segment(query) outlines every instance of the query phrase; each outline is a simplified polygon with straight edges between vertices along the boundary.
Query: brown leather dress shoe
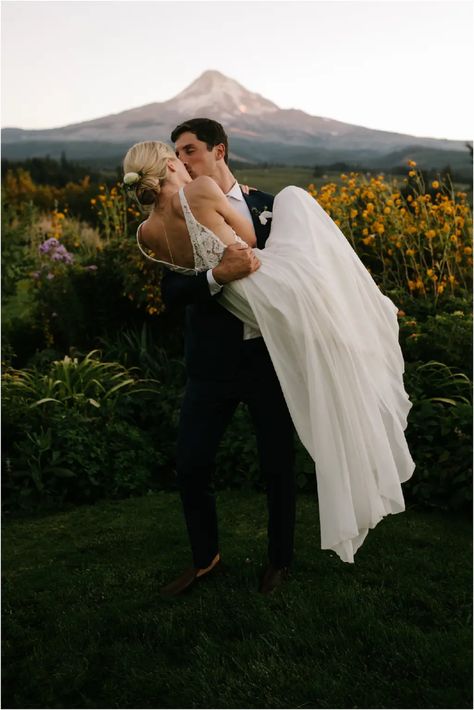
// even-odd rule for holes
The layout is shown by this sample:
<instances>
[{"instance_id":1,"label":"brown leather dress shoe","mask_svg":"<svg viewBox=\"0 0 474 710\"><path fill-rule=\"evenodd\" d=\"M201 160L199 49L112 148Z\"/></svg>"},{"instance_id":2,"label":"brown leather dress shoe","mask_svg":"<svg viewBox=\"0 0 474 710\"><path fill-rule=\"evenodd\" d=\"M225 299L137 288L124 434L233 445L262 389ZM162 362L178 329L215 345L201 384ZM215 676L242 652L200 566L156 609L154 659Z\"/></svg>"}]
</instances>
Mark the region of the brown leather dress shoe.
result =
<instances>
[{"instance_id":1,"label":"brown leather dress shoe","mask_svg":"<svg viewBox=\"0 0 474 710\"><path fill-rule=\"evenodd\" d=\"M216 556L210 566L205 569L191 567L185 570L182 575L167 585L160 589L160 594L167 597L177 596L187 591L199 581L209 576L220 564L220 556Z\"/></svg>"},{"instance_id":2,"label":"brown leather dress shoe","mask_svg":"<svg viewBox=\"0 0 474 710\"><path fill-rule=\"evenodd\" d=\"M258 591L263 594L269 594L283 582L289 578L289 567L278 568L270 564L269 564L262 575Z\"/></svg>"}]
</instances>

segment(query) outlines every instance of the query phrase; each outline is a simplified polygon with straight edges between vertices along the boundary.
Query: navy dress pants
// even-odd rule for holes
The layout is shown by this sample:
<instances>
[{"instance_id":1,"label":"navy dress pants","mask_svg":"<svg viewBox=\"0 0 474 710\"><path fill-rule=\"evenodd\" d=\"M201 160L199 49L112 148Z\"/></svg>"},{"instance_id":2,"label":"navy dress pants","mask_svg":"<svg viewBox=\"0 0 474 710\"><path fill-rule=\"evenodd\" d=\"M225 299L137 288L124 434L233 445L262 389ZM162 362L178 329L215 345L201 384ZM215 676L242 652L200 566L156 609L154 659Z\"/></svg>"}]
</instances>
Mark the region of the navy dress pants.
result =
<instances>
[{"instance_id":1,"label":"navy dress pants","mask_svg":"<svg viewBox=\"0 0 474 710\"><path fill-rule=\"evenodd\" d=\"M242 353L239 370L234 379L220 382L193 378L188 381L181 409L177 448L177 471L179 488L195 567L206 568L218 552L218 524L212 479L218 447L239 402L244 402L248 407L253 423L256 435L260 466L266 480L268 508L268 560L277 567L290 566L293 554L295 515L294 439L294 427L269 355L262 338L244 341L241 345Z\"/></svg>"}]
</instances>

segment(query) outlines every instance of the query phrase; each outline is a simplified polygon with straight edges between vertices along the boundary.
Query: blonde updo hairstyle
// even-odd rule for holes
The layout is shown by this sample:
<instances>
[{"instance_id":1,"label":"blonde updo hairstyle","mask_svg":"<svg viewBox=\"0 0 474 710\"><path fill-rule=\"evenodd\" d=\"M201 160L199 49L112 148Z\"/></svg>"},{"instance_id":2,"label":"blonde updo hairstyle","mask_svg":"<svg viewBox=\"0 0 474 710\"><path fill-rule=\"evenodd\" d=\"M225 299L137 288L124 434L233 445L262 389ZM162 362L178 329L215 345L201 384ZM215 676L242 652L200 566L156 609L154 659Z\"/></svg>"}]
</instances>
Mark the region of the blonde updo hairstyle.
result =
<instances>
[{"instance_id":1,"label":"blonde updo hairstyle","mask_svg":"<svg viewBox=\"0 0 474 710\"><path fill-rule=\"evenodd\" d=\"M139 174L139 180L130 186L138 202L149 211L156 202L161 191L161 187L167 176L167 164L170 159L177 160L176 155L170 146L160 141L147 141L134 144L128 151L123 162L124 173L135 173Z\"/></svg>"}]
</instances>

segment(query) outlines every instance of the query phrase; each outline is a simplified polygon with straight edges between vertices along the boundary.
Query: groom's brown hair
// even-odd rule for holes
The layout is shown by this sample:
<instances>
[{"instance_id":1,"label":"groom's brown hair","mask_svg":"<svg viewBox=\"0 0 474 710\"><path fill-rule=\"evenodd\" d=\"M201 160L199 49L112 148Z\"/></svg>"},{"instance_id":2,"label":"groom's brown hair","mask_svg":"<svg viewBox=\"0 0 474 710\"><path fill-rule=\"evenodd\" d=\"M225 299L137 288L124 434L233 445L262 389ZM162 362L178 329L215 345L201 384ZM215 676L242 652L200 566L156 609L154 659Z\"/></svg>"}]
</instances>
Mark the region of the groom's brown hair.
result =
<instances>
[{"instance_id":1,"label":"groom's brown hair","mask_svg":"<svg viewBox=\"0 0 474 710\"><path fill-rule=\"evenodd\" d=\"M228 138L222 125L214 120L206 118L195 118L179 124L173 131L171 135L171 139L174 143L180 135L186 132L194 133L198 140L205 142L209 151L219 144L223 144L225 148L224 160L227 165L229 161L228 154Z\"/></svg>"}]
</instances>

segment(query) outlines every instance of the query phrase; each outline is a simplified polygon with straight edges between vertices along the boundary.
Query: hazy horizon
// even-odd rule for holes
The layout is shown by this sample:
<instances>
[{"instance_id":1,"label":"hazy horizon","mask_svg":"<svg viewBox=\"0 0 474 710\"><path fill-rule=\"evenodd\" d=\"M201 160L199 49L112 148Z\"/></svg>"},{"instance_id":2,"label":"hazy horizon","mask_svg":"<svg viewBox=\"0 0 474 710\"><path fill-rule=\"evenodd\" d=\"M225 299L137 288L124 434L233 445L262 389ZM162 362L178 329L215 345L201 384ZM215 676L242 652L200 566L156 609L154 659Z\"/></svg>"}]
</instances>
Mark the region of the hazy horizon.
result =
<instances>
[{"instance_id":1,"label":"hazy horizon","mask_svg":"<svg viewBox=\"0 0 474 710\"><path fill-rule=\"evenodd\" d=\"M423 137L471 140L474 117L472 95L468 90L472 57L472 4L468 2L421 1L333 2L180 2L103 0L95 2L10 2L2 2L2 126L33 130L50 129L80 123L173 98L207 70L217 70L280 106L369 128Z\"/></svg>"}]
</instances>

